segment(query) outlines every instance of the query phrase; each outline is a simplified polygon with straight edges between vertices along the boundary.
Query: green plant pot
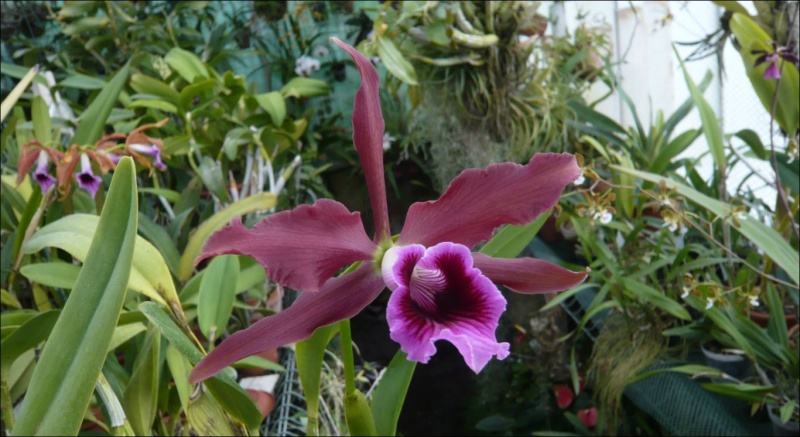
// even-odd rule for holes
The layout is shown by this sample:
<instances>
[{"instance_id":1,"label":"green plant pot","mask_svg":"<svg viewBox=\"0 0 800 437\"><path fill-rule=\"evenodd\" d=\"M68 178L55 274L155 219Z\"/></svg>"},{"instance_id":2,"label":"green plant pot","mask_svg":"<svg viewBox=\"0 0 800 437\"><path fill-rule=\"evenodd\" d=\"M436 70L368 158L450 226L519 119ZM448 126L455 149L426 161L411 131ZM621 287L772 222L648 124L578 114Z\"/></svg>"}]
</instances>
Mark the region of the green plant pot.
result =
<instances>
[{"instance_id":1,"label":"green plant pot","mask_svg":"<svg viewBox=\"0 0 800 437\"><path fill-rule=\"evenodd\" d=\"M768 409L769 416L772 422L773 432L773 436L797 436L800 432L800 422L791 421L784 423L782 423L779 416L779 412L776 406L770 405Z\"/></svg>"}]
</instances>

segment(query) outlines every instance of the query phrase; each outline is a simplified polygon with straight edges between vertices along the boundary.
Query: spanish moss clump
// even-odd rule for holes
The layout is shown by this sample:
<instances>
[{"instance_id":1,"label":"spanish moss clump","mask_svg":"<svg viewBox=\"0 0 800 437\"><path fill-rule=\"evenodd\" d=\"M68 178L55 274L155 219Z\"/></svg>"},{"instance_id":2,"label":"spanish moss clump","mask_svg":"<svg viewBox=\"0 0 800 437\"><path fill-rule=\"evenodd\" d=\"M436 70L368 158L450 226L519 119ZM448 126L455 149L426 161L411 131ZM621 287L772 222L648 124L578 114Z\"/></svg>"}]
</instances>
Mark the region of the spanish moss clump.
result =
<instances>
[{"instance_id":1,"label":"spanish moss clump","mask_svg":"<svg viewBox=\"0 0 800 437\"><path fill-rule=\"evenodd\" d=\"M642 329L644 320L632 321L619 313L615 313L606 319L602 330L596 340L588 373L593 383L596 404L599 410L598 429L608 435L614 435L620 427L620 414L623 392L641 372L653 363L655 359L666 351L667 345L661 328L656 326L644 326L648 329Z\"/></svg>"}]
</instances>

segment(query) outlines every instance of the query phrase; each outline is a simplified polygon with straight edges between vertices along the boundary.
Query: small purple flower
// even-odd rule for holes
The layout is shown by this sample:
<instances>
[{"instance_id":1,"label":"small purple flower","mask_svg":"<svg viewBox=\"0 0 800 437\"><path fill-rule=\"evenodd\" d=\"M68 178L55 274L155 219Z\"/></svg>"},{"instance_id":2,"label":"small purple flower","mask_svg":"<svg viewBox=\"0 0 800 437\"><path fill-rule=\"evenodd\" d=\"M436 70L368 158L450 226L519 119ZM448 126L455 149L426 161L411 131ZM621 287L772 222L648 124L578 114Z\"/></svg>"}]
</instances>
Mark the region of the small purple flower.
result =
<instances>
[{"instance_id":1,"label":"small purple flower","mask_svg":"<svg viewBox=\"0 0 800 437\"><path fill-rule=\"evenodd\" d=\"M44 150L40 150L37 160L37 167L33 174L34 178L41 188L42 193L45 193L57 181L56 178L51 175L48 170L49 156Z\"/></svg>"},{"instance_id":2,"label":"small purple flower","mask_svg":"<svg viewBox=\"0 0 800 437\"><path fill-rule=\"evenodd\" d=\"M148 155L152 157L154 161L154 165L157 169L161 170L165 170L166 166L163 162L161 158L161 149L154 144L148 145L135 143L128 146L131 149L136 152ZM116 158L115 163L119 161L120 157Z\"/></svg>"},{"instance_id":3,"label":"small purple flower","mask_svg":"<svg viewBox=\"0 0 800 437\"><path fill-rule=\"evenodd\" d=\"M756 58L754 66L758 66L766 62L769 63L763 74L764 79L781 79L781 66L778 64L784 61L797 65L798 65L798 59L795 55L791 46L783 47L778 46L776 42L772 41L770 44L772 48L772 51L762 50L752 50L751 53L755 55L760 55Z\"/></svg>"},{"instance_id":4,"label":"small purple flower","mask_svg":"<svg viewBox=\"0 0 800 437\"><path fill-rule=\"evenodd\" d=\"M102 178L93 174L91 166L91 162L87 154L83 153L81 156L81 172L75 175L75 177L79 187L89 192L92 198L94 198L98 189L102 186Z\"/></svg>"}]
</instances>

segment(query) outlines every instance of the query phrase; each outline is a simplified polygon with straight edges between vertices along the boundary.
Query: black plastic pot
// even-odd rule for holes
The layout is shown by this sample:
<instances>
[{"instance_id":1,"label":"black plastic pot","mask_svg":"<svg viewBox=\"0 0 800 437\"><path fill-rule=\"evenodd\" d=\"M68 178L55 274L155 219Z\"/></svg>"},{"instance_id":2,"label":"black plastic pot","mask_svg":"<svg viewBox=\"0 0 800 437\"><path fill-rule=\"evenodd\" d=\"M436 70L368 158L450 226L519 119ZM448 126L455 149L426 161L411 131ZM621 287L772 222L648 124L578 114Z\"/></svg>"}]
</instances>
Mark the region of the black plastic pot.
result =
<instances>
[{"instance_id":1,"label":"black plastic pot","mask_svg":"<svg viewBox=\"0 0 800 437\"><path fill-rule=\"evenodd\" d=\"M771 404L768 408L769 416L772 422L773 432L773 436L795 436L800 435L800 422L791 421L784 423L781 422L780 417L780 413L777 407Z\"/></svg>"},{"instance_id":2,"label":"black plastic pot","mask_svg":"<svg viewBox=\"0 0 800 437\"><path fill-rule=\"evenodd\" d=\"M743 355L717 352L707 349L705 343L700 347L706 359L707 366L716 368L729 375L739 380L744 380L748 375L750 368L750 364Z\"/></svg>"}]
</instances>

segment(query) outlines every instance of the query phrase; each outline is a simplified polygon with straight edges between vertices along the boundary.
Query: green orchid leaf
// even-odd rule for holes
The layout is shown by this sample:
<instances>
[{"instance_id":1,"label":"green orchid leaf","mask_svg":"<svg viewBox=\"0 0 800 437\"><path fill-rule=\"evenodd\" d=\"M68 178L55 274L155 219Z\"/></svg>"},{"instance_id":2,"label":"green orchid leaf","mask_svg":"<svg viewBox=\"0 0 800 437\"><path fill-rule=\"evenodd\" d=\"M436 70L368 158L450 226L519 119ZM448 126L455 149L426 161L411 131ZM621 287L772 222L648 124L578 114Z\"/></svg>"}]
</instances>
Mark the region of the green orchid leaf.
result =
<instances>
[{"instance_id":1,"label":"green orchid leaf","mask_svg":"<svg viewBox=\"0 0 800 437\"><path fill-rule=\"evenodd\" d=\"M35 138L44 145L50 145L52 141L52 121L49 114L49 110L42 96L36 96L32 103L31 113Z\"/></svg>"},{"instance_id":2,"label":"green orchid leaf","mask_svg":"<svg viewBox=\"0 0 800 437\"><path fill-rule=\"evenodd\" d=\"M233 255L225 255L213 258L206 269L199 289L198 320L201 331L209 339L218 338L227 327L232 312L235 295L235 288L239 271L239 264L238 257Z\"/></svg>"},{"instance_id":3,"label":"green orchid leaf","mask_svg":"<svg viewBox=\"0 0 800 437\"><path fill-rule=\"evenodd\" d=\"M691 315L681 304L670 298L660 291L653 288L639 281L629 278L622 278L621 280L627 294L632 297L637 297L661 309L667 313L682 320L691 320Z\"/></svg>"},{"instance_id":4,"label":"green orchid leaf","mask_svg":"<svg viewBox=\"0 0 800 437\"><path fill-rule=\"evenodd\" d=\"M249 213L261 210L266 210L275 206L276 202L276 196L270 193L260 193L233 203L224 209L218 212L201 224L190 238L181 257L178 273L178 278L182 281L186 281L191 277L194 270L194 259L199 256L203 245L212 233L220 229L226 225L234 218Z\"/></svg>"},{"instance_id":5,"label":"green orchid leaf","mask_svg":"<svg viewBox=\"0 0 800 437\"><path fill-rule=\"evenodd\" d=\"M20 269L20 273L31 281L43 285L50 287L68 289L72 289L79 274L81 267L65 262L47 262L45 263L29 264L24 266Z\"/></svg>"},{"instance_id":6,"label":"green orchid leaf","mask_svg":"<svg viewBox=\"0 0 800 437\"><path fill-rule=\"evenodd\" d=\"M409 361L405 353L399 350L390 363L372 395L371 410L377 435L395 436L397 424L407 391L409 387L417 362Z\"/></svg>"},{"instance_id":7,"label":"green orchid leaf","mask_svg":"<svg viewBox=\"0 0 800 437\"><path fill-rule=\"evenodd\" d=\"M530 243L536 235L552 212L548 210L526 225L507 225L497 232L493 238L480 249L480 253L497 258L516 258Z\"/></svg>"},{"instance_id":8,"label":"green orchid leaf","mask_svg":"<svg viewBox=\"0 0 800 437\"><path fill-rule=\"evenodd\" d=\"M171 69L177 72L185 80L190 84L194 82L196 78L209 78L209 72L205 65L197 56L190 52L177 47L175 47L168 52L164 59Z\"/></svg>"},{"instance_id":9,"label":"green orchid leaf","mask_svg":"<svg viewBox=\"0 0 800 437\"><path fill-rule=\"evenodd\" d=\"M720 169L725 168L726 164L722 131L718 120L713 110L687 71L682 59L678 53L676 48L673 47L678 58L684 75L685 80L695 104L697 107L700 115L703 132L717 167Z\"/></svg>"},{"instance_id":10,"label":"green orchid leaf","mask_svg":"<svg viewBox=\"0 0 800 437\"><path fill-rule=\"evenodd\" d=\"M85 214L74 214L62 218L39 229L23 247L23 251L28 254L37 252L47 247L57 247L67 252L80 261L86 259L88 246L95 234L98 227L99 220L97 216ZM135 239L135 247L132 270L128 287L133 290L144 294L150 298L161 303L174 303L178 302L177 294L167 266L159 251L148 241L137 235Z\"/></svg>"},{"instance_id":11,"label":"green orchid leaf","mask_svg":"<svg viewBox=\"0 0 800 437\"><path fill-rule=\"evenodd\" d=\"M0 122L4 121L7 116L25 91L37 75L40 66L37 64L25 73L22 77L20 81L11 91L2 102L0 105ZM3 64L3 72L4 74L12 69L11 67L17 67L9 64Z\"/></svg>"},{"instance_id":12,"label":"green orchid leaf","mask_svg":"<svg viewBox=\"0 0 800 437\"><path fill-rule=\"evenodd\" d=\"M81 116L75 134L72 139L72 144L85 145L92 144L98 140L104 134L105 124L113 108L116 104L123 89L128 80L130 65L129 61L119 70L109 82L95 98Z\"/></svg>"},{"instance_id":13,"label":"green orchid leaf","mask_svg":"<svg viewBox=\"0 0 800 437\"><path fill-rule=\"evenodd\" d=\"M160 365L161 337L159 331L151 328L146 337L133 369L132 375L123 395L122 404L131 426L137 435L150 435L153 422L157 411L158 385L160 374Z\"/></svg>"},{"instance_id":14,"label":"green orchid leaf","mask_svg":"<svg viewBox=\"0 0 800 437\"><path fill-rule=\"evenodd\" d=\"M308 420L307 425L307 435L318 435L320 378L320 371L326 347L338 330L339 323L318 328L311 337L296 343L295 348L297 368L300 380L306 400L306 408Z\"/></svg>"},{"instance_id":15,"label":"green orchid leaf","mask_svg":"<svg viewBox=\"0 0 800 437\"><path fill-rule=\"evenodd\" d=\"M122 307L132 263L137 224L138 207L134 165L130 157L121 160L116 169L95 237L92 241L83 268L55 326L43 350L39 361L35 368L12 435L72 435L77 434L105 359L110 342Z\"/></svg>"},{"instance_id":16,"label":"green orchid leaf","mask_svg":"<svg viewBox=\"0 0 800 437\"><path fill-rule=\"evenodd\" d=\"M297 98L304 97L311 97L322 96L330 94L331 90L330 86L325 82L315 79L300 77L293 78L281 88L280 93L285 97L293 97Z\"/></svg>"},{"instance_id":17,"label":"green orchid leaf","mask_svg":"<svg viewBox=\"0 0 800 437\"><path fill-rule=\"evenodd\" d=\"M278 127L282 125L287 111L284 99L280 92L275 91L267 93L256 95L254 97L259 106L263 109L270 115L273 125Z\"/></svg>"},{"instance_id":18,"label":"green orchid leaf","mask_svg":"<svg viewBox=\"0 0 800 437\"><path fill-rule=\"evenodd\" d=\"M180 258L180 254L177 249L173 241L165 229L153 222L151 218L140 212L138 217L139 221L139 233L154 245L158 251L163 257L166 264L170 272L177 276L177 270ZM142 192L141 188L139 191Z\"/></svg>"},{"instance_id":19,"label":"green orchid leaf","mask_svg":"<svg viewBox=\"0 0 800 437\"><path fill-rule=\"evenodd\" d=\"M136 73L131 76L130 85L137 93L151 95L159 97L165 102L172 104L173 106L177 106L180 94L166 83L160 80L140 73Z\"/></svg>"},{"instance_id":20,"label":"green orchid leaf","mask_svg":"<svg viewBox=\"0 0 800 437\"><path fill-rule=\"evenodd\" d=\"M31 318L20 326L10 334L4 338L0 344L0 367L3 373L7 373L13 361L25 352L35 347L40 343L46 340L50 334L56 322L61 311L59 310L51 310L37 315Z\"/></svg>"},{"instance_id":21,"label":"green orchid leaf","mask_svg":"<svg viewBox=\"0 0 800 437\"><path fill-rule=\"evenodd\" d=\"M405 58L397 48L391 39L380 35L377 39L377 52L382 62L390 73L409 86L413 86L418 84L416 73L413 66Z\"/></svg>"}]
</instances>

